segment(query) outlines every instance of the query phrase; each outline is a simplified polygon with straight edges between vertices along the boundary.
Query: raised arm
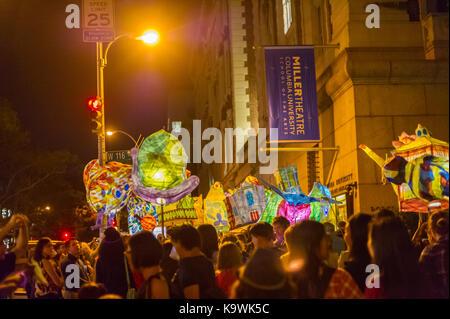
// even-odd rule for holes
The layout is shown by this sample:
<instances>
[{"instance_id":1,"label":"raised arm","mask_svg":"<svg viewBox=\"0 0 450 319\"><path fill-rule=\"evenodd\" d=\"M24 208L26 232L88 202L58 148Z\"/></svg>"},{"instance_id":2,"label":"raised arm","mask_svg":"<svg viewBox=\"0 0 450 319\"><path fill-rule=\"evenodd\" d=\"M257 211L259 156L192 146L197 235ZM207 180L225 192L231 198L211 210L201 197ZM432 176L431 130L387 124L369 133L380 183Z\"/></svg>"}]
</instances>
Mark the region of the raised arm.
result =
<instances>
[{"instance_id":1,"label":"raised arm","mask_svg":"<svg viewBox=\"0 0 450 319\"><path fill-rule=\"evenodd\" d=\"M17 215L20 219L20 226L19 233L17 238L17 242L15 246L11 251L16 253L17 258L22 258L26 257L26 255L28 244L29 235L28 232L28 225L29 221L27 217L23 215Z\"/></svg>"}]
</instances>

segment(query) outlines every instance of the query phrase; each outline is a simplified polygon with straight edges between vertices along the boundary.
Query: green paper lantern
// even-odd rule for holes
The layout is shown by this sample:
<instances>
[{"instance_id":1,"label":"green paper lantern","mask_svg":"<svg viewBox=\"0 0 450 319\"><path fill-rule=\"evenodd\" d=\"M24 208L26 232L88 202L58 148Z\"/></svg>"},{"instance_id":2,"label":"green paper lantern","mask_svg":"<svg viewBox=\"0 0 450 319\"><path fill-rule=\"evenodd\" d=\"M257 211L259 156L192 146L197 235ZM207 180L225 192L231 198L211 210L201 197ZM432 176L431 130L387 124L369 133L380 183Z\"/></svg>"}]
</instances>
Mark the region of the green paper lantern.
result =
<instances>
[{"instance_id":1,"label":"green paper lantern","mask_svg":"<svg viewBox=\"0 0 450 319\"><path fill-rule=\"evenodd\" d=\"M162 129L146 138L139 150L138 159L138 172L143 185L147 187L153 187L160 190L165 190L173 187L184 181L186 177L185 167L187 162L187 156L180 141L171 134Z\"/></svg>"}]
</instances>

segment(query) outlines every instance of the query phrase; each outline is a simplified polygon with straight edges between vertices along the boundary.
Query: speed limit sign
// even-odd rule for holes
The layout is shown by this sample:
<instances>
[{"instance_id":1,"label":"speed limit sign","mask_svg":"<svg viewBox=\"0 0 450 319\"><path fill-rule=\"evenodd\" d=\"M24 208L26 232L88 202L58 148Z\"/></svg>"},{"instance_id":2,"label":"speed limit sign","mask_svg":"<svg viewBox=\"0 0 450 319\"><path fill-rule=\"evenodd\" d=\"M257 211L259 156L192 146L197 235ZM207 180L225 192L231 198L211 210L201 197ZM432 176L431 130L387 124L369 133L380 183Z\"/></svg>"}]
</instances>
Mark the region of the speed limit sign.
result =
<instances>
[{"instance_id":1,"label":"speed limit sign","mask_svg":"<svg viewBox=\"0 0 450 319\"><path fill-rule=\"evenodd\" d=\"M83 42L109 42L114 40L114 0L83 0Z\"/></svg>"}]
</instances>

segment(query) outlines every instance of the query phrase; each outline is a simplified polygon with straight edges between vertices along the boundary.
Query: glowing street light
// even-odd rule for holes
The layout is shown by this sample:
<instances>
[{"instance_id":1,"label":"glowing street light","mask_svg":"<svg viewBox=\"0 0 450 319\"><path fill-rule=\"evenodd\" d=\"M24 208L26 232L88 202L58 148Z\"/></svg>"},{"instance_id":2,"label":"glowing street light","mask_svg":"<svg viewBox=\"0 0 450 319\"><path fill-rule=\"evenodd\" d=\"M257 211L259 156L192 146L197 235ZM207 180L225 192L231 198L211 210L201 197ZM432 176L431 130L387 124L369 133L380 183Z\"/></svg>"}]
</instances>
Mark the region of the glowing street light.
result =
<instances>
[{"instance_id":1,"label":"glowing street light","mask_svg":"<svg viewBox=\"0 0 450 319\"><path fill-rule=\"evenodd\" d=\"M137 142L131 135L124 131L120 130L116 130L114 131L107 131L106 134L107 136L111 136L116 133L120 133L125 135L129 137L135 144L137 147Z\"/></svg>"},{"instance_id":2,"label":"glowing street light","mask_svg":"<svg viewBox=\"0 0 450 319\"><path fill-rule=\"evenodd\" d=\"M45 210L50 211L51 207L50 206L46 206L45 209Z\"/></svg>"},{"instance_id":3,"label":"glowing street light","mask_svg":"<svg viewBox=\"0 0 450 319\"><path fill-rule=\"evenodd\" d=\"M158 43L159 41L159 33L154 30L150 30L148 31L147 31L141 36L136 39L138 39L149 45L154 45Z\"/></svg>"}]
</instances>

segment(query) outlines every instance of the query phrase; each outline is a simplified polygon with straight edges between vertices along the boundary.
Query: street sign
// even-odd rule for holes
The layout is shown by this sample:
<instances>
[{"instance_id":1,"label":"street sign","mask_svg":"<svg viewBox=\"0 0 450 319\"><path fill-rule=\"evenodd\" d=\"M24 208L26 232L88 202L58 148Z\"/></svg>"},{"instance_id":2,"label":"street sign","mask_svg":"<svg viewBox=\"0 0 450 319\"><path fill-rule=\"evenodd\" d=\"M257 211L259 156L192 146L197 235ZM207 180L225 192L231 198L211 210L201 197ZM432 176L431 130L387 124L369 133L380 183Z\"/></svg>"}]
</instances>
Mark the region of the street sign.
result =
<instances>
[{"instance_id":1,"label":"street sign","mask_svg":"<svg viewBox=\"0 0 450 319\"><path fill-rule=\"evenodd\" d=\"M113 161L120 162L126 164L132 164L132 159L130 155L130 151L128 150L120 150L118 151L108 151L107 154L107 162L111 162Z\"/></svg>"},{"instance_id":2,"label":"street sign","mask_svg":"<svg viewBox=\"0 0 450 319\"><path fill-rule=\"evenodd\" d=\"M83 29L83 41L86 42L112 42L114 39L114 31L90 30Z\"/></svg>"},{"instance_id":3,"label":"street sign","mask_svg":"<svg viewBox=\"0 0 450 319\"><path fill-rule=\"evenodd\" d=\"M114 40L114 0L83 0L83 42L110 42Z\"/></svg>"}]
</instances>

